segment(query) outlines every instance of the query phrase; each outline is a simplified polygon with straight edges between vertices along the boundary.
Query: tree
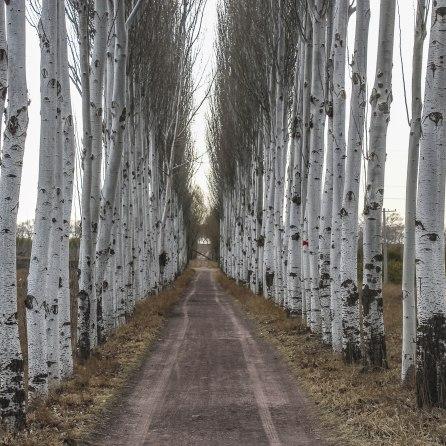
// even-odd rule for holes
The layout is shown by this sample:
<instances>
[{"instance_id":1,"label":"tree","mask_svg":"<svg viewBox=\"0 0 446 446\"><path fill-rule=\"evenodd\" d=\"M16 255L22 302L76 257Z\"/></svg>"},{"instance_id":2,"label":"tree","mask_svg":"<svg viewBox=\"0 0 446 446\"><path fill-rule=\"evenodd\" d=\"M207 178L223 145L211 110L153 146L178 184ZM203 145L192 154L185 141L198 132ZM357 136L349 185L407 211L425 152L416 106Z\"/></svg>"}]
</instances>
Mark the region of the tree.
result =
<instances>
[{"instance_id":1,"label":"tree","mask_svg":"<svg viewBox=\"0 0 446 446\"><path fill-rule=\"evenodd\" d=\"M96 250L97 235L99 223L98 221L101 196L101 183L102 153L103 149L102 142L103 113L104 67L106 60L106 48L108 35L114 32L114 25L109 28L107 2L98 0L94 4L94 20L93 24L95 32L90 65L90 93L91 147L91 185L90 198L91 252L93 256ZM92 286L90 301L90 332L91 344L94 346L97 342L97 327L96 323L97 303L96 287ZM93 269L92 276L94 276L94 267L92 258L91 268ZM111 16L115 17L114 12Z\"/></svg>"},{"instance_id":2,"label":"tree","mask_svg":"<svg viewBox=\"0 0 446 446\"><path fill-rule=\"evenodd\" d=\"M340 262L341 290L339 306L336 310L333 322L333 345L336 351L342 348L344 357L347 362L357 361L361 356L358 279L357 268L358 234L359 230L358 217L362 155L364 147L364 133L367 81L367 61L368 47L367 43L370 17L370 5L368 0L358 0L356 7L356 22L355 41L352 62L352 91L350 107L350 119L348 137L344 187L342 199L341 222L341 258Z\"/></svg>"},{"instance_id":3,"label":"tree","mask_svg":"<svg viewBox=\"0 0 446 446\"><path fill-rule=\"evenodd\" d=\"M326 125L329 137L325 152L325 173L324 186L322 192L322 204L320 213L319 234L319 289L321 312L321 316L322 340L327 344L331 344L331 288L333 279L331 275L332 223L333 199L333 174L334 138L329 135L333 135L333 69L332 50L333 24L334 2L327 2L327 24L325 32L325 43L326 65L325 81L324 90L325 100L324 104L326 116Z\"/></svg>"},{"instance_id":4,"label":"tree","mask_svg":"<svg viewBox=\"0 0 446 446\"><path fill-rule=\"evenodd\" d=\"M73 200L73 195L75 148L74 125L72 113L68 61L68 42L64 1L59 1L59 8L58 12L59 22L59 71L61 90L61 127L62 137L61 144L63 148L62 162L63 190L63 212L62 237L60 249L60 261L61 269L58 298L59 302L59 350L60 372L61 378L66 378L71 375L73 368L73 356L71 334L71 313L70 280L69 274L70 268L70 255L71 215Z\"/></svg>"},{"instance_id":5,"label":"tree","mask_svg":"<svg viewBox=\"0 0 446 446\"><path fill-rule=\"evenodd\" d=\"M312 41L313 52L312 57L311 105L310 110L312 126L310 130L310 148L308 182L307 201L306 207L308 216L308 253L311 294L307 298L310 302L310 327L313 332L320 334L322 330L321 310L319 288L318 252L319 244L319 231L321 204L322 171L324 160L325 105L324 89L326 72L325 40L326 16L326 3L322 0L316 0L312 12L312 28L313 32Z\"/></svg>"},{"instance_id":6,"label":"tree","mask_svg":"<svg viewBox=\"0 0 446 446\"><path fill-rule=\"evenodd\" d=\"M302 197L302 183L303 165L302 161L303 111L303 96L302 92L303 88L304 77L305 43L301 41L298 48L298 54L296 59L293 100L293 113L290 146L291 184L289 219L288 248L288 308L291 314L296 315L302 312L302 298L301 283L302 267L301 263L302 257L301 249L302 243L301 229Z\"/></svg>"},{"instance_id":7,"label":"tree","mask_svg":"<svg viewBox=\"0 0 446 446\"><path fill-rule=\"evenodd\" d=\"M426 34L426 17L427 9L425 0L418 0L416 16L412 64L412 89L410 135L409 140L406 191L404 237L403 276L402 282L403 310L403 337L401 379L403 383L408 384L414 379L416 347L416 310L415 287L415 230L416 208L416 194L419 153L419 142L421 135L422 93L421 94L422 76L423 47Z\"/></svg>"},{"instance_id":8,"label":"tree","mask_svg":"<svg viewBox=\"0 0 446 446\"><path fill-rule=\"evenodd\" d=\"M8 72L8 102L2 154L2 168L0 178L0 220L1 224L0 239L1 255L0 266L0 342L2 346L0 350L0 397L1 417L11 428L21 428L25 421L25 398L22 355L20 347L17 319L16 235L17 227L17 216L24 149L28 124L28 97L26 75L25 0L17 0L6 4L6 23ZM4 7L3 2L0 7L0 36L4 35ZM2 57L7 56L2 52Z\"/></svg>"},{"instance_id":9,"label":"tree","mask_svg":"<svg viewBox=\"0 0 446 446\"><path fill-rule=\"evenodd\" d=\"M416 217L416 262L417 308L418 325L417 331L416 374L417 401L420 406L433 406L446 407L446 339L445 260L444 253L445 157L444 153L445 129L444 117L446 113L445 89L446 85L445 52L445 42L446 0L432 2L431 13L431 27L429 41L428 59L425 82L424 105L421 121L421 132Z\"/></svg>"},{"instance_id":10,"label":"tree","mask_svg":"<svg viewBox=\"0 0 446 446\"><path fill-rule=\"evenodd\" d=\"M82 209L82 216L81 221L82 233L80 246L79 269L78 313L77 334L77 348L79 356L84 359L88 358L91 349L94 345L91 338L91 303L93 288L93 271L92 267L93 261L91 223L91 209L90 204L92 177L92 145L90 111L91 97L89 67L90 44L89 15L89 0L80 0L78 14L79 26L79 46L80 72L82 95L83 139L82 162L83 172L81 205Z\"/></svg>"},{"instance_id":11,"label":"tree","mask_svg":"<svg viewBox=\"0 0 446 446\"><path fill-rule=\"evenodd\" d=\"M333 128L330 137L332 138L333 162L333 198L332 205L330 265L331 289L331 304L333 319L330 329L330 335L334 336L332 340L333 349L338 352L341 350L339 323L341 306L341 268L340 264L341 256L342 230L343 198L344 183L346 176L345 166L346 150L346 139L345 135L346 123L346 94L345 79L347 31L349 13L349 4L347 0L340 0L335 3L333 18L334 16L333 38L331 52L331 60L333 75L331 94L333 102L332 110L333 120Z\"/></svg>"},{"instance_id":12,"label":"tree","mask_svg":"<svg viewBox=\"0 0 446 446\"><path fill-rule=\"evenodd\" d=\"M54 163L56 148L57 110L57 85L56 64L57 52L56 48L57 34L57 0L48 0L43 2L38 28L41 52L41 77L40 81L41 103L41 123L39 157L39 175L33 240L28 279L28 290L26 302L27 314L29 388L31 396L48 393L47 330L47 309L50 305L48 296L47 279L46 275L49 270L49 247L53 201L53 177L55 168Z\"/></svg>"},{"instance_id":13,"label":"tree","mask_svg":"<svg viewBox=\"0 0 446 446\"><path fill-rule=\"evenodd\" d=\"M386 155L386 137L392 99L392 77L395 11L395 0L382 0L380 4L380 20L375 83L370 97L371 113L367 167L366 192L364 215L365 222L363 246L364 250L363 285L362 303L363 307L364 363L371 367L387 367L386 348L384 332L382 285L382 272L383 260L381 231L382 227L381 215L382 211L384 191L384 179Z\"/></svg>"}]
</instances>

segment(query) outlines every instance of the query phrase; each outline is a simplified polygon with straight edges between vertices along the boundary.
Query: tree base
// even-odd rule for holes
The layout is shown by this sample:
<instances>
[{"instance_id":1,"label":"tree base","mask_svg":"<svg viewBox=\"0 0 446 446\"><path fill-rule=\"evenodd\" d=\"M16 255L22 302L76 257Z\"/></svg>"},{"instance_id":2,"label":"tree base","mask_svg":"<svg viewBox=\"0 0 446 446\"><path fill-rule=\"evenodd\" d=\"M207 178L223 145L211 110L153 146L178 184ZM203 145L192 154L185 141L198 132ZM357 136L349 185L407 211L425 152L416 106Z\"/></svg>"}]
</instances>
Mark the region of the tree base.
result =
<instances>
[{"instance_id":1,"label":"tree base","mask_svg":"<svg viewBox=\"0 0 446 446\"><path fill-rule=\"evenodd\" d=\"M445 316L441 314L437 314L426 322L418 326L417 355L416 386L417 394L417 402L419 407L437 407L446 408L446 321Z\"/></svg>"},{"instance_id":2,"label":"tree base","mask_svg":"<svg viewBox=\"0 0 446 446\"><path fill-rule=\"evenodd\" d=\"M362 356L362 354L361 349L359 345L353 342L348 342L344 347L342 353L343 358L346 363L348 364L352 364L357 363L361 360Z\"/></svg>"}]
</instances>

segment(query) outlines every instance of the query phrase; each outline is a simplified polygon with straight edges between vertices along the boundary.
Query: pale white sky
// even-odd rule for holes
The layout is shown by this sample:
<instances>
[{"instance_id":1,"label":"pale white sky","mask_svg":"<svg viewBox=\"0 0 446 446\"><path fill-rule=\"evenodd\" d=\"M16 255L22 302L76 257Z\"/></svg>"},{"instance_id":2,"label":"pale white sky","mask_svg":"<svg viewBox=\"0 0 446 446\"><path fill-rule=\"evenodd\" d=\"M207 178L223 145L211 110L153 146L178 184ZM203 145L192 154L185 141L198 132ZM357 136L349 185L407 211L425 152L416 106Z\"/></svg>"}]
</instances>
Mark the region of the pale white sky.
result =
<instances>
[{"instance_id":1,"label":"pale white sky","mask_svg":"<svg viewBox=\"0 0 446 446\"><path fill-rule=\"evenodd\" d=\"M397 18L395 40L394 69L394 100L392 107L388 135L388 154L386 172L385 197L385 208L397 209L400 213L404 213L404 197L409 129L406 118L399 52L398 16ZM38 173L39 131L40 119L39 72L40 51L36 31L28 25L27 32L27 52L28 62L27 69L28 85L31 102L29 113L30 119L28 136L26 145L19 212L19 221L34 218ZM214 67L214 48L217 0L208 0L202 32L201 44L202 54L199 65L195 66L194 73L197 80L203 78L196 95L195 102L199 103L207 91ZM207 101L194 119L192 130L196 145L196 154L199 158L194 181L207 193L207 175L209 167L209 161L206 155L206 115L208 108ZM402 51L405 69L408 99L410 104L411 59L412 55L413 33L416 0L401 0ZM379 0L371 0L371 16L369 42L369 87L373 85L377 44L379 13ZM79 126L81 125L80 114L80 98L73 87L72 92L74 112ZM350 50L353 46L354 28L354 15L350 22ZM76 217L79 218L79 210Z\"/></svg>"},{"instance_id":2,"label":"pale white sky","mask_svg":"<svg viewBox=\"0 0 446 446\"><path fill-rule=\"evenodd\" d=\"M202 31L202 36L199 44L202 56L198 65L194 67L194 75L196 79L203 79L198 90L195 98L195 102L198 106L209 90L209 85L212 81L215 68L214 45L216 34L217 12L217 0L207 0L206 7L204 13L205 18ZM206 140L206 118L209 108L209 100L206 100L200 109L192 125L192 130L195 141L195 148L197 160L196 172L194 180L203 190L206 197L209 193L208 188L207 176L209 169L209 159L207 155Z\"/></svg>"}]
</instances>

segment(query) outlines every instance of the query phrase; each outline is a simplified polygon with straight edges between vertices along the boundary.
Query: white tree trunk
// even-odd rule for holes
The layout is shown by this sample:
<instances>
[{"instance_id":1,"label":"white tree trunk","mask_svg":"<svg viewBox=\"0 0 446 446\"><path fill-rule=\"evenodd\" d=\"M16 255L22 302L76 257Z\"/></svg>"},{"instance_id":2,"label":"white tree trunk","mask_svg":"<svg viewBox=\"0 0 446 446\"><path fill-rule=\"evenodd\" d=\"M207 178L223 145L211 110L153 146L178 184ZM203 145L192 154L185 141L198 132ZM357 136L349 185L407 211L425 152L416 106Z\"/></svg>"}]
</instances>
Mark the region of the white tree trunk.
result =
<instances>
[{"instance_id":1,"label":"white tree trunk","mask_svg":"<svg viewBox=\"0 0 446 446\"><path fill-rule=\"evenodd\" d=\"M126 43L127 39L125 27L125 14L123 2L115 1L115 20L116 37L114 82L112 108L113 117L110 153L101 196L96 254L96 282L98 325L98 342L102 343L104 339L102 312L102 291L105 285L104 280L105 270L112 245L112 241L110 237L110 231L112 224L115 198L121 162L123 146L123 137L126 121L125 92L126 56Z\"/></svg>"},{"instance_id":2,"label":"white tree trunk","mask_svg":"<svg viewBox=\"0 0 446 446\"><path fill-rule=\"evenodd\" d=\"M305 45L303 39L299 42L299 51L297 57L295 69L295 79L294 84L292 129L290 142L291 146L291 157L290 162L292 166L291 175L292 184L290 198L290 209L288 243L288 307L291 315L298 315L302 310L302 292L301 288L302 264L302 229L301 225L302 217L302 165L303 109L303 95L304 79Z\"/></svg>"},{"instance_id":3,"label":"white tree trunk","mask_svg":"<svg viewBox=\"0 0 446 446\"><path fill-rule=\"evenodd\" d=\"M308 230L308 244L309 270L311 285L311 291L310 300L311 304L310 325L312 331L319 334L322 330L321 312L319 290L319 271L318 267L319 245L319 230L321 203L322 171L324 158L325 103L324 99L325 71L325 43L326 9L323 0L317 0L315 4L315 8L313 12L313 54L312 59L311 106L312 126L310 132L310 148L309 171L307 198Z\"/></svg>"},{"instance_id":4,"label":"white tree trunk","mask_svg":"<svg viewBox=\"0 0 446 446\"><path fill-rule=\"evenodd\" d=\"M341 225L341 218L342 212L346 148L345 129L345 116L346 102L345 79L347 36L348 13L349 5L348 0L336 0L334 8L334 17L333 38L331 51L332 67L332 79L333 127L331 136L333 147L333 192L331 234L330 266L331 288L331 304L333 320L339 321L339 310L341 306L341 280L340 269L342 230ZM331 342L339 352L339 336ZM332 332L333 323L329 329Z\"/></svg>"},{"instance_id":5,"label":"white tree trunk","mask_svg":"<svg viewBox=\"0 0 446 446\"><path fill-rule=\"evenodd\" d=\"M303 121L302 148L302 184L301 189L302 203L301 220L300 224L302 229L301 266L302 316L304 323L307 323L309 316L307 309L308 303L310 299L309 289L310 285L309 280L308 253L308 226L307 203L307 196L309 173L310 143L311 115L311 105L312 63L313 52L312 45L312 22L308 13L306 16L305 61L304 66L303 101L302 109Z\"/></svg>"},{"instance_id":6,"label":"white tree trunk","mask_svg":"<svg viewBox=\"0 0 446 446\"><path fill-rule=\"evenodd\" d=\"M62 102L59 69L60 56L59 51L59 44L60 40L58 20L59 16L59 1L55 1L54 9L50 9L50 21L53 21L54 33L55 66L54 77L50 82L54 84L54 101L51 105L50 116L54 117L53 141L51 147L53 167L51 186L51 196L52 204L49 240L48 264L46 284L46 291L48 308L46 332L47 336L47 353L48 375L49 384L58 382L60 378L60 354L59 350L60 344L59 317L59 291L61 280L61 266L60 257L63 238L63 217L64 205L62 172L63 168L63 135L61 109Z\"/></svg>"},{"instance_id":7,"label":"white tree trunk","mask_svg":"<svg viewBox=\"0 0 446 446\"><path fill-rule=\"evenodd\" d=\"M347 153L346 157L345 176L341 217L341 259L340 263L341 283L341 301L334 301L332 305L333 318L332 329L332 343L334 351L339 352L343 351L345 359L349 362L360 360L361 354L358 279L357 266L358 236L358 212L360 189L361 165L364 146L364 133L367 81L367 63L368 33L370 17L370 7L369 0L358 0L356 12L356 25L354 51L351 64L352 74L352 88Z\"/></svg>"},{"instance_id":8,"label":"white tree trunk","mask_svg":"<svg viewBox=\"0 0 446 446\"><path fill-rule=\"evenodd\" d=\"M321 312L321 325L322 341L328 345L331 343L331 315L330 308L332 279L331 272L332 221L333 203L333 174L334 170L333 159L334 155L333 152L336 146L333 137L333 66L332 49L333 19L333 2L329 1L327 8L327 21L325 41L326 60L325 97L325 110L327 117L327 131L328 135L325 159L325 171L324 186L322 192L319 231L319 289Z\"/></svg>"},{"instance_id":9,"label":"white tree trunk","mask_svg":"<svg viewBox=\"0 0 446 446\"><path fill-rule=\"evenodd\" d=\"M425 87L424 106L421 122L422 128L420 143L420 150L416 221L416 269L418 324L417 333L416 384L418 405L423 406L435 406L446 407L446 301L445 294L446 280L445 276L444 231L444 175L445 163L444 154L446 103L446 0L438 0L432 3L432 17Z\"/></svg>"},{"instance_id":10,"label":"white tree trunk","mask_svg":"<svg viewBox=\"0 0 446 446\"><path fill-rule=\"evenodd\" d=\"M0 8L0 112L2 117L5 110L5 102L7 97L8 85L8 70L7 47L6 31L5 20L5 8L3 3ZM0 121L0 133L2 129L3 117Z\"/></svg>"},{"instance_id":11,"label":"white tree trunk","mask_svg":"<svg viewBox=\"0 0 446 446\"><path fill-rule=\"evenodd\" d=\"M255 174L256 178L256 191L257 195L256 200L256 237L255 242L257 249L257 266L256 289L256 294L263 294L264 284L263 280L264 274L263 275L264 257L264 242L263 209L264 181L263 150L262 139L262 132L259 132L259 137L257 146L256 163L256 170Z\"/></svg>"},{"instance_id":12,"label":"white tree trunk","mask_svg":"<svg viewBox=\"0 0 446 446\"><path fill-rule=\"evenodd\" d=\"M275 174L274 193L274 291L273 291L275 302L279 305L283 305L284 297L283 291L282 250L283 214L285 175L285 167L286 152L285 139L284 116L286 112L284 68L285 68L285 38L282 20L282 1L279 0L277 9L278 15L276 27L278 47L277 54L277 59L274 65L276 71L275 76L275 93L274 97L275 101L273 117L274 120L272 125L274 138L274 148L275 152L274 163Z\"/></svg>"},{"instance_id":13,"label":"white tree trunk","mask_svg":"<svg viewBox=\"0 0 446 446\"><path fill-rule=\"evenodd\" d=\"M105 140L105 157L104 164L108 165L108 158L111 144L112 126L112 110L113 92L114 78L115 48L116 44L115 29L114 0L106 0L108 17L107 30L106 65L104 104Z\"/></svg>"},{"instance_id":14,"label":"white tree trunk","mask_svg":"<svg viewBox=\"0 0 446 446\"><path fill-rule=\"evenodd\" d=\"M42 12L38 28L41 52L40 74L41 114L38 187L33 239L28 279L28 287L26 303L27 313L28 357L28 374L30 399L39 394L46 394L48 390L47 336L47 320L50 304L47 292L47 274L49 263L48 257L51 226L53 183L55 141L57 97L56 72L56 47L57 35L56 20L57 4L56 0L46 0L42 5Z\"/></svg>"},{"instance_id":15,"label":"white tree trunk","mask_svg":"<svg viewBox=\"0 0 446 446\"><path fill-rule=\"evenodd\" d=\"M95 0L94 7L94 28L95 32L92 53L90 73L90 109L91 131L91 182L90 205L91 227L91 254L95 254L98 229L98 222L101 194L102 141L103 114L104 68L106 60L106 49L108 34L108 15L107 4L105 0ZM97 342L97 329L96 324L97 304L96 289L92 287L90 299L90 329L91 347L95 346ZM92 280L94 284L95 269L93 266L92 271L93 276Z\"/></svg>"},{"instance_id":16,"label":"white tree trunk","mask_svg":"<svg viewBox=\"0 0 446 446\"><path fill-rule=\"evenodd\" d=\"M92 179L92 167L91 156L92 152L91 137L90 102L89 50L88 9L89 2L85 0L80 1L79 24L80 67L81 71L82 93L83 140L83 173L81 206L82 216L81 220L82 228L80 247L79 269L80 271L78 301L78 323L77 327L78 335L77 343L79 356L84 359L88 358L91 349L95 344L95 338L91 338L91 324L96 325L96 318L91 319L91 298L93 290L93 268L91 222L91 211L90 202Z\"/></svg>"},{"instance_id":17,"label":"white tree trunk","mask_svg":"<svg viewBox=\"0 0 446 446\"><path fill-rule=\"evenodd\" d=\"M403 336L401 377L403 384L411 384L414 378L416 349L416 308L415 285L415 230L417 185L419 150L419 142L421 135L421 124L422 102L421 94L422 76L423 46L426 34L426 0L418 0L414 40L412 64L412 98L410 131L406 186L403 270L402 286L403 304Z\"/></svg>"},{"instance_id":18,"label":"white tree trunk","mask_svg":"<svg viewBox=\"0 0 446 446\"><path fill-rule=\"evenodd\" d=\"M308 244L308 218L306 213L304 220L303 227L303 236L302 259L302 267L303 271L302 278L303 285L302 283L303 303L302 312L303 320L307 326L310 326L311 320L311 287L310 266L310 262Z\"/></svg>"},{"instance_id":19,"label":"white tree trunk","mask_svg":"<svg viewBox=\"0 0 446 446\"><path fill-rule=\"evenodd\" d=\"M386 348L384 332L382 282L382 270L383 262L381 229L382 225L381 217L383 204L385 163L386 159L386 139L392 99L392 75L394 36L395 12L395 0L381 0L380 15L380 22L375 84L370 98L371 106L371 115L369 137L370 144L368 156L366 190L364 217L365 221L364 234L364 262L362 304L363 312L364 356L364 362L366 366L375 367L387 367Z\"/></svg>"},{"instance_id":20,"label":"white tree trunk","mask_svg":"<svg viewBox=\"0 0 446 446\"><path fill-rule=\"evenodd\" d=\"M331 284L330 264L332 211L333 199L333 153L334 145L330 135L328 137L327 152L325 162L325 177L322 195L319 243L319 286L321 309L322 339L324 343L330 344L331 340L330 292Z\"/></svg>"},{"instance_id":21,"label":"white tree trunk","mask_svg":"<svg viewBox=\"0 0 446 446\"><path fill-rule=\"evenodd\" d=\"M60 50L60 77L62 101L61 106L63 133L63 193L64 197L63 236L61 247L61 282L59 290L59 313L60 347L60 370L62 379L72 375L73 366L71 332L71 313L70 284L70 258L69 251L70 225L72 206L75 156L75 142L70 90L70 82L68 68L67 39L66 22L64 6L64 0L60 0L59 9Z\"/></svg>"},{"instance_id":22,"label":"white tree trunk","mask_svg":"<svg viewBox=\"0 0 446 446\"><path fill-rule=\"evenodd\" d=\"M271 149L271 145L265 142L265 155L264 160L266 167L265 185L266 187L266 200L264 204L265 210L264 214L265 230L265 238L264 242L265 246L264 251L264 294L267 298L272 297L274 286L274 237L274 186L275 182L274 159L271 152L268 148Z\"/></svg>"},{"instance_id":23,"label":"white tree trunk","mask_svg":"<svg viewBox=\"0 0 446 446\"><path fill-rule=\"evenodd\" d=\"M0 403L2 419L13 429L23 427L25 420L25 399L22 355L20 345L17 318L16 238L17 216L24 149L28 123L28 96L26 74L25 0L17 0L6 4L6 24L8 43L8 104L4 137L0 183L0 219L1 223L0 240L0 302L0 343L2 347L0 351Z\"/></svg>"}]
</instances>

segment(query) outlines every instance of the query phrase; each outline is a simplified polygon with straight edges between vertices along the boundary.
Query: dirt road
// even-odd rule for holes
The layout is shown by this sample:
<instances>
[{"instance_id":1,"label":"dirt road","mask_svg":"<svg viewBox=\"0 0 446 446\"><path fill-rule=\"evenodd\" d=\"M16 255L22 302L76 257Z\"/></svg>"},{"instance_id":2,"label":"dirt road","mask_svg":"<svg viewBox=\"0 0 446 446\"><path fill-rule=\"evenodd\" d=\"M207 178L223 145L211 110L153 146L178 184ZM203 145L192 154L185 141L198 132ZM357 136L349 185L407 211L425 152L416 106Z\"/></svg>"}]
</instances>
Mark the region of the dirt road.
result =
<instances>
[{"instance_id":1,"label":"dirt road","mask_svg":"<svg viewBox=\"0 0 446 446\"><path fill-rule=\"evenodd\" d=\"M111 411L93 438L92 445L176 445L180 446L193 445L275 445L324 445L312 428L315 424L305 400L275 350L257 337L232 300L215 282L210 269L200 268L185 297L175 310L163 335L148 358L128 386L123 396Z\"/></svg>"}]
</instances>

